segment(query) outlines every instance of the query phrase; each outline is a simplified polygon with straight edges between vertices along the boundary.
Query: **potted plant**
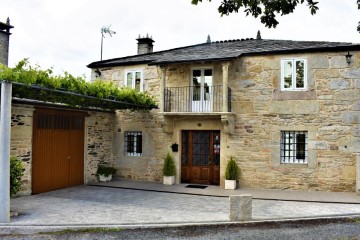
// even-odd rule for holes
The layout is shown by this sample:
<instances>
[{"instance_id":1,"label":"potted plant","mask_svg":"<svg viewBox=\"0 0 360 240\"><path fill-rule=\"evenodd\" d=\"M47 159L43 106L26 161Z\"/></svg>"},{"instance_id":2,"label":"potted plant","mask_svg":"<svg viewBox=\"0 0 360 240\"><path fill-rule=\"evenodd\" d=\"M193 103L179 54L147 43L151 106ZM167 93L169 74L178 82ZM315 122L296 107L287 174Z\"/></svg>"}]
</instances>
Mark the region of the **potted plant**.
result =
<instances>
[{"instance_id":1,"label":"potted plant","mask_svg":"<svg viewBox=\"0 0 360 240\"><path fill-rule=\"evenodd\" d=\"M173 185L175 182L176 169L174 161L172 157L168 152L165 158L164 157L163 174L163 184L168 185Z\"/></svg>"},{"instance_id":2,"label":"potted plant","mask_svg":"<svg viewBox=\"0 0 360 240\"><path fill-rule=\"evenodd\" d=\"M230 160L228 161L225 173L225 189L236 189L236 182L238 178L238 176L239 170L235 160L234 161L233 157L230 157Z\"/></svg>"},{"instance_id":3,"label":"potted plant","mask_svg":"<svg viewBox=\"0 0 360 240\"><path fill-rule=\"evenodd\" d=\"M116 169L113 167L109 165L105 164L99 164L98 166L97 173L96 173L99 177L99 181L102 182L104 182L111 181L112 177L112 175L116 173Z\"/></svg>"}]
</instances>

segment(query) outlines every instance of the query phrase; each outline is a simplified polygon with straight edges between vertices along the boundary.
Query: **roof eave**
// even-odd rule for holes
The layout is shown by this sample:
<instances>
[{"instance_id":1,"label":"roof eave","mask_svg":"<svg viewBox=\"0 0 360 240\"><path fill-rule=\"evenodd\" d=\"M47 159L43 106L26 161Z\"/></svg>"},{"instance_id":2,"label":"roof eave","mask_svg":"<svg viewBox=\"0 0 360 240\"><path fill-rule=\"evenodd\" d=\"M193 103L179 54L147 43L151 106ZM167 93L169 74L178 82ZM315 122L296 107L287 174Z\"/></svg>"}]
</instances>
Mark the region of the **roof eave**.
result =
<instances>
[{"instance_id":1,"label":"roof eave","mask_svg":"<svg viewBox=\"0 0 360 240\"><path fill-rule=\"evenodd\" d=\"M120 63L112 62L114 63L106 63L96 62L88 64L87 67L91 69L96 68L110 67L121 66L125 66L139 64L148 64L153 61L148 60L146 61L135 61Z\"/></svg>"},{"instance_id":2,"label":"roof eave","mask_svg":"<svg viewBox=\"0 0 360 240\"><path fill-rule=\"evenodd\" d=\"M217 58L196 59L183 60L171 61L154 61L148 64L149 65L164 65L169 64L186 63L203 62L223 61L227 61L232 60L238 57L236 55L235 57Z\"/></svg>"},{"instance_id":3,"label":"roof eave","mask_svg":"<svg viewBox=\"0 0 360 240\"><path fill-rule=\"evenodd\" d=\"M296 49L282 49L270 51L263 51L247 53L240 54L243 56L247 56L264 55L283 54L297 53L301 53L320 52L329 52L352 51L356 51L354 50L360 51L360 45L348 45L350 46L346 46L326 47L316 47L312 48Z\"/></svg>"}]
</instances>

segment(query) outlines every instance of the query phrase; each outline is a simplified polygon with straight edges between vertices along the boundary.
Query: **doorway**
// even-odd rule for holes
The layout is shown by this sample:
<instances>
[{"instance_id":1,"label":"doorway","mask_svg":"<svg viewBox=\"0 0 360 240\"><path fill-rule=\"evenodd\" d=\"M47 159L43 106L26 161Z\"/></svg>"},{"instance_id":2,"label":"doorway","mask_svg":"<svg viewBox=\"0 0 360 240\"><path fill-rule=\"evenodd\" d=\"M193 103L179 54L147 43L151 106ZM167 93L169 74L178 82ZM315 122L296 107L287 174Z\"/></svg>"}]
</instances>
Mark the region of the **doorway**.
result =
<instances>
[{"instance_id":1,"label":"doorway","mask_svg":"<svg viewBox=\"0 0 360 240\"><path fill-rule=\"evenodd\" d=\"M181 183L189 183L213 185L220 185L220 131L217 130L213 131L191 130L182 131L181 162Z\"/></svg>"},{"instance_id":2,"label":"doorway","mask_svg":"<svg viewBox=\"0 0 360 240\"><path fill-rule=\"evenodd\" d=\"M84 184L84 114L75 112L65 111L60 111L49 109L36 109L34 117L33 152L32 175L32 193L35 194Z\"/></svg>"},{"instance_id":3,"label":"doorway","mask_svg":"<svg viewBox=\"0 0 360 240\"><path fill-rule=\"evenodd\" d=\"M191 94L192 103L191 106L192 112L208 112L212 111L212 98L213 84L212 69L195 69L192 71Z\"/></svg>"}]
</instances>

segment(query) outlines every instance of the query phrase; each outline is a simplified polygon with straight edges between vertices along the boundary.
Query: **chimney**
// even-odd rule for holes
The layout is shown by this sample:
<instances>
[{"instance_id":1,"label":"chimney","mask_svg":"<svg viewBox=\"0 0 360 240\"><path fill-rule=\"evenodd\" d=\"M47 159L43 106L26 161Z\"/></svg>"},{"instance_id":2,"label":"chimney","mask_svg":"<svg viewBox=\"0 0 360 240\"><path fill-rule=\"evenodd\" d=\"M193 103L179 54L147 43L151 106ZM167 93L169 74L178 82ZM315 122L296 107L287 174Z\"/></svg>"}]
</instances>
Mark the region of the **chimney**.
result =
<instances>
[{"instance_id":1,"label":"chimney","mask_svg":"<svg viewBox=\"0 0 360 240\"><path fill-rule=\"evenodd\" d=\"M153 37L149 37L148 33L146 36L147 37L140 37L140 34L138 38L139 39L135 39L138 41L138 53L136 54L141 54L152 53L153 51L153 42L156 42L151 38Z\"/></svg>"},{"instance_id":2,"label":"chimney","mask_svg":"<svg viewBox=\"0 0 360 240\"><path fill-rule=\"evenodd\" d=\"M11 32L10 34L10 29L14 27L10 25L10 20L8 17L6 23L0 22L0 63L4 64L4 65L8 66L9 50L9 43Z\"/></svg>"},{"instance_id":3,"label":"chimney","mask_svg":"<svg viewBox=\"0 0 360 240\"><path fill-rule=\"evenodd\" d=\"M261 35L260 30L258 30L256 38L257 40L261 40L262 39Z\"/></svg>"},{"instance_id":4,"label":"chimney","mask_svg":"<svg viewBox=\"0 0 360 240\"><path fill-rule=\"evenodd\" d=\"M206 43L211 43L211 39L209 34L207 37L207 39Z\"/></svg>"}]
</instances>

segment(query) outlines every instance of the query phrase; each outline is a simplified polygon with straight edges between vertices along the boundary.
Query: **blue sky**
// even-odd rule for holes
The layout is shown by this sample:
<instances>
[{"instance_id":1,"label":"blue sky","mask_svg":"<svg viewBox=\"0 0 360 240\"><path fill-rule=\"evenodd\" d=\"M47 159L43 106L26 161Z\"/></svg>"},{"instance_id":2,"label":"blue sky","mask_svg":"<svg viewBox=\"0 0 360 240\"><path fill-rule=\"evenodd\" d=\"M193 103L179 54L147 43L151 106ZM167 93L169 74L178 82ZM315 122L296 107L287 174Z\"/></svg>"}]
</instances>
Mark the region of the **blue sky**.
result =
<instances>
[{"instance_id":1,"label":"blue sky","mask_svg":"<svg viewBox=\"0 0 360 240\"><path fill-rule=\"evenodd\" d=\"M360 34L355 30L360 17L360 12L357 8L356 0L320 0L320 9L316 15L312 16L305 5L300 7L292 14L277 18L280 23L276 29L265 28L258 19L247 17L242 13L221 17L217 11L220 0L214 0L202 3L197 6L191 4L191 0L134 0L130 1L118 0L3 0L1 4L0 21L5 22L8 16L14 28L11 35L9 64L12 68L18 61L24 58L29 58L32 64L38 64L44 68L53 67L56 74L66 71L76 76L85 75L88 79L91 71L85 66L94 61L100 60L100 46L101 36L100 29L104 26L110 26L117 34L104 39L103 59L121 57L136 54L137 49L136 40L139 34L143 35L150 34L155 41L154 51L190 45L205 42L209 33L212 41L255 37L259 29L263 38L269 39L336 41L360 43Z\"/></svg>"}]
</instances>

